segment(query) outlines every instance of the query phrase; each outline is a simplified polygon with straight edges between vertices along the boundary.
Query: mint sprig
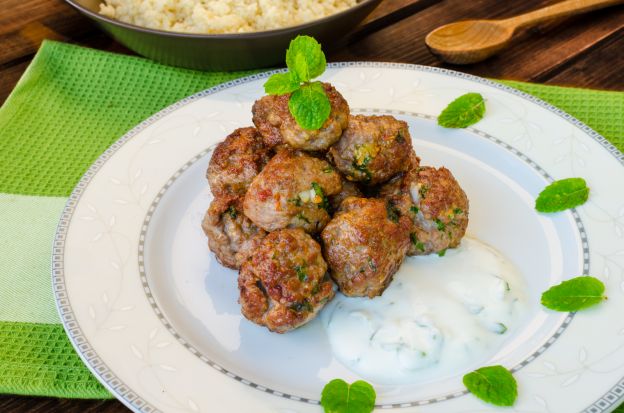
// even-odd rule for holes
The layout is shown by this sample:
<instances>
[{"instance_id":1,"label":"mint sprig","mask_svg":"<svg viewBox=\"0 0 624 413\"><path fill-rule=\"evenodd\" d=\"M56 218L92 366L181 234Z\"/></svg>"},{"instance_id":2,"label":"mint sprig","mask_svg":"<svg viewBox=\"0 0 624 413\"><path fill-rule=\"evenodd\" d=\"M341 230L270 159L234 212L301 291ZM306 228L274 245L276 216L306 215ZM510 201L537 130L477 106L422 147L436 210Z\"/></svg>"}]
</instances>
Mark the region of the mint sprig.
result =
<instances>
[{"instance_id":1,"label":"mint sprig","mask_svg":"<svg viewBox=\"0 0 624 413\"><path fill-rule=\"evenodd\" d=\"M578 178L570 178L554 181L543 190L538 196L535 203L535 209L540 212L558 212L581 205L587 201L589 194L589 190L584 179Z\"/></svg>"},{"instance_id":2,"label":"mint sprig","mask_svg":"<svg viewBox=\"0 0 624 413\"><path fill-rule=\"evenodd\" d=\"M375 391L369 383L361 380L356 381L350 385L342 379L335 379L326 384L322 392L321 403L325 413L369 413L374 410L376 395Z\"/></svg>"},{"instance_id":3,"label":"mint sprig","mask_svg":"<svg viewBox=\"0 0 624 413\"><path fill-rule=\"evenodd\" d=\"M320 82L310 82L316 77L320 76L326 70L326 59L319 43L313 38L309 36L298 36L292 40L286 53L286 63L289 70L287 73L278 73L271 76L264 85L265 92L270 95L279 95L291 93L288 104L290 113L302 129L309 130L316 130L322 127L325 122L329 117L331 110L331 105L323 87Z\"/></svg>"},{"instance_id":4,"label":"mint sprig","mask_svg":"<svg viewBox=\"0 0 624 413\"><path fill-rule=\"evenodd\" d=\"M517 398L517 385L516 381L510 372L501 365L480 368L470 373L466 374L463 378L463 383L470 392L483 401L499 406L512 406Z\"/></svg>"},{"instance_id":5,"label":"mint sprig","mask_svg":"<svg viewBox=\"0 0 624 413\"><path fill-rule=\"evenodd\" d=\"M588 276L581 276L565 281L558 285L552 287L541 295L541 304L550 309L563 312L576 311L595 305L606 299L604 295L605 287L603 283L596 278Z\"/></svg>"},{"instance_id":6,"label":"mint sprig","mask_svg":"<svg viewBox=\"0 0 624 413\"><path fill-rule=\"evenodd\" d=\"M459 97L452 102L442 111L438 117L438 124L443 127L448 128L465 128L478 122L483 118L485 111L485 102L482 96L478 93L468 93Z\"/></svg>"}]
</instances>

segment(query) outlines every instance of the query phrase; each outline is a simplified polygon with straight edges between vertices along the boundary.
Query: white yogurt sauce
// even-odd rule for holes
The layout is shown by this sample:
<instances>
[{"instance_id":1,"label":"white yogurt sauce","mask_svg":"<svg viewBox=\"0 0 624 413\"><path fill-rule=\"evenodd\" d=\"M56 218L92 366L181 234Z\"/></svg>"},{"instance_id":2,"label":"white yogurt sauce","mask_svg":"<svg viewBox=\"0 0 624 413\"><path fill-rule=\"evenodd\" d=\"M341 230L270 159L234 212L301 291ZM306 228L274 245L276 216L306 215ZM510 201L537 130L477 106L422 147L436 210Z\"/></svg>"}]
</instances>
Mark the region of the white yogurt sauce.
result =
<instances>
[{"instance_id":1,"label":"white yogurt sauce","mask_svg":"<svg viewBox=\"0 0 624 413\"><path fill-rule=\"evenodd\" d=\"M408 257L382 296L371 299L346 297L339 294L322 313L323 323L336 358L352 370L368 380L384 384L414 383L438 378L452 374L470 365L487 360L514 330L526 311L525 284L515 267L499 252L476 239L465 237L458 249L449 249L444 256Z\"/></svg>"}]
</instances>

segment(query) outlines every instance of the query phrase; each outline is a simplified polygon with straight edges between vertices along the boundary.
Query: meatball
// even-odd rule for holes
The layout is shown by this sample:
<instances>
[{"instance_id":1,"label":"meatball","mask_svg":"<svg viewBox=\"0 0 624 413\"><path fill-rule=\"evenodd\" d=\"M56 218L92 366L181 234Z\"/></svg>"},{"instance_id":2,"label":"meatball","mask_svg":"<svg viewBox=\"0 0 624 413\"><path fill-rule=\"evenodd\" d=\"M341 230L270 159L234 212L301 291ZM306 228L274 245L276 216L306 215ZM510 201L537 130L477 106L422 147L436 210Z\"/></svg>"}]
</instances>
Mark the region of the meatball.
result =
<instances>
[{"instance_id":1,"label":"meatball","mask_svg":"<svg viewBox=\"0 0 624 413\"><path fill-rule=\"evenodd\" d=\"M243 264L238 278L239 298L243 315L252 322L265 326L271 331L281 333L297 328L314 318L318 312L334 295L334 286L327 274L327 265L322 256L320 245L300 228L279 230L271 233L264 238L250 259Z\"/></svg>"},{"instance_id":2,"label":"meatball","mask_svg":"<svg viewBox=\"0 0 624 413\"><path fill-rule=\"evenodd\" d=\"M294 148L311 151L321 151L327 149L339 139L343 131L347 126L349 118L349 107L347 102L337 90L329 84L323 82L323 86L331 105L330 116L319 130L306 130L301 128L290 113L288 105L290 94L265 96L255 102L252 109L253 122L261 133L266 144L271 147L285 143Z\"/></svg>"},{"instance_id":3,"label":"meatball","mask_svg":"<svg viewBox=\"0 0 624 413\"><path fill-rule=\"evenodd\" d=\"M218 261L224 266L234 269L239 269L241 265L251 254L265 236L266 232L257 226L243 214L242 197L224 196L213 200L202 222L202 227L208 238L209 249L214 252Z\"/></svg>"},{"instance_id":4,"label":"meatball","mask_svg":"<svg viewBox=\"0 0 624 413\"><path fill-rule=\"evenodd\" d=\"M271 155L269 149L264 145L261 136L255 128L251 127L237 129L216 147L210 160L207 172L207 178L214 196L232 195L243 196L252 180L262 169L269 160Z\"/></svg>"},{"instance_id":5,"label":"meatball","mask_svg":"<svg viewBox=\"0 0 624 413\"><path fill-rule=\"evenodd\" d=\"M343 200L349 197L363 197L362 193L358 186L354 183L343 179L342 182L342 190L338 193L334 195L329 197L329 201L332 209L334 211L338 210Z\"/></svg>"},{"instance_id":6,"label":"meatball","mask_svg":"<svg viewBox=\"0 0 624 413\"><path fill-rule=\"evenodd\" d=\"M399 268L409 248L409 230L411 223L409 218L400 215L399 211L387 200L350 197L343 201L339 210L323 231L321 235L324 247L325 257L329 265L331 276L338 285L342 293L348 296L367 296L371 298L381 294L390 282L394 274Z\"/></svg>"},{"instance_id":7,"label":"meatball","mask_svg":"<svg viewBox=\"0 0 624 413\"><path fill-rule=\"evenodd\" d=\"M380 189L379 195L388 199L395 204L402 214L411 218L412 226L410 233L411 245L407 255L424 255L436 252L442 256L446 249L458 246L466 231L468 223L469 203L466 195L449 170L443 167L437 169L433 167L419 167L411 170L389 182Z\"/></svg>"},{"instance_id":8,"label":"meatball","mask_svg":"<svg viewBox=\"0 0 624 413\"><path fill-rule=\"evenodd\" d=\"M330 219L328 197L340 192L342 188L341 177L326 161L312 157L306 154L289 150L281 150L269 162L260 174L253 180L244 199L244 213L257 225L267 231L273 231L278 229L300 227L310 233L315 233L320 231Z\"/></svg>"},{"instance_id":9,"label":"meatball","mask_svg":"<svg viewBox=\"0 0 624 413\"><path fill-rule=\"evenodd\" d=\"M385 182L393 176L408 169L411 155L413 151L407 124L391 116L369 116L358 115L349 117L349 125L338 142L329 149L328 156L330 160L347 179L373 185Z\"/></svg>"}]
</instances>

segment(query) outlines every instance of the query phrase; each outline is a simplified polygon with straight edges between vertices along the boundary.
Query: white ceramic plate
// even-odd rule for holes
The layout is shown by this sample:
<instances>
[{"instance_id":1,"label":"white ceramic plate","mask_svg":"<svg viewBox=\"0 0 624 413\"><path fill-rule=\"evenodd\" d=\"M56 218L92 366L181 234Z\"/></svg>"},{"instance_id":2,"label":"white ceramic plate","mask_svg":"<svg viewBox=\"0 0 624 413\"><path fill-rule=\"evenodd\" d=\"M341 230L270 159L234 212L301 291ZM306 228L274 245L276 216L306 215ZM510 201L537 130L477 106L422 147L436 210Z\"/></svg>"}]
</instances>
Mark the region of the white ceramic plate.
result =
<instances>
[{"instance_id":1,"label":"white ceramic plate","mask_svg":"<svg viewBox=\"0 0 624 413\"><path fill-rule=\"evenodd\" d=\"M111 392L134 411L274 412L285 413L322 412L318 402L323 385L332 378L359 378L334 359L319 321L284 335L273 334L242 319L237 302L236 273L220 266L209 251L199 225L211 198L204 174L213 147L236 127L251 125L251 105L262 93L262 85L270 72L224 84L183 100L144 121L108 149L87 172L74 191L61 219L54 247L53 278L59 312L72 343L89 368ZM352 63L332 65L322 77L337 86L355 113L390 113L408 122L421 163L448 166L465 189L471 202L469 233L501 250L520 270L527 282L531 302L527 318L498 351L449 377L442 377L415 385L391 386L376 385L379 409L401 408L404 412L489 412L498 410L465 393L460 377L472 368L499 363L513 370L520 389L514 412L611 412L624 398L624 194L624 156L598 134L565 113L517 90L469 75L433 68L398 64ZM539 295L552 284L583 274L590 274L604 280L610 300L595 308L575 315L548 311L539 306ZM533 211L533 199L551 179L584 176L592 190L589 202L576 210L546 216ZM449 131L437 126L434 118L453 98L468 92L479 92L487 99L487 116L473 128Z\"/></svg>"}]
</instances>

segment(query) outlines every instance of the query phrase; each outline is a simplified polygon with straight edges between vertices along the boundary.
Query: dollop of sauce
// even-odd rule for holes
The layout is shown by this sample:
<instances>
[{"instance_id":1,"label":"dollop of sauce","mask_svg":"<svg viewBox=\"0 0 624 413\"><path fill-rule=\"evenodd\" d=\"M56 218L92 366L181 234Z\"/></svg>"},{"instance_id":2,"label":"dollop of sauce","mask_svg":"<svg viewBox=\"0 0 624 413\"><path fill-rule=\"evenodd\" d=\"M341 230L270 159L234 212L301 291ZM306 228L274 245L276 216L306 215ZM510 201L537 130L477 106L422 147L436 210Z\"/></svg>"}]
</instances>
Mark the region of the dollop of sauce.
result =
<instances>
[{"instance_id":1,"label":"dollop of sauce","mask_svg":"<svg viewBox=\"0 0 624 413\"><path fill-rule=\"evenodd\" d=\"M348 297L338 294L321 315L335 358L367 380L383 384L415 383L445 377L478 362L484 361L500 348L501 344L517 327L526 312L526 286L516 267L498 251L477 239L466 237L458 248L448 250L444 256L408 257L382 296L373 299Z\"/></svg>"}]
</instances>

